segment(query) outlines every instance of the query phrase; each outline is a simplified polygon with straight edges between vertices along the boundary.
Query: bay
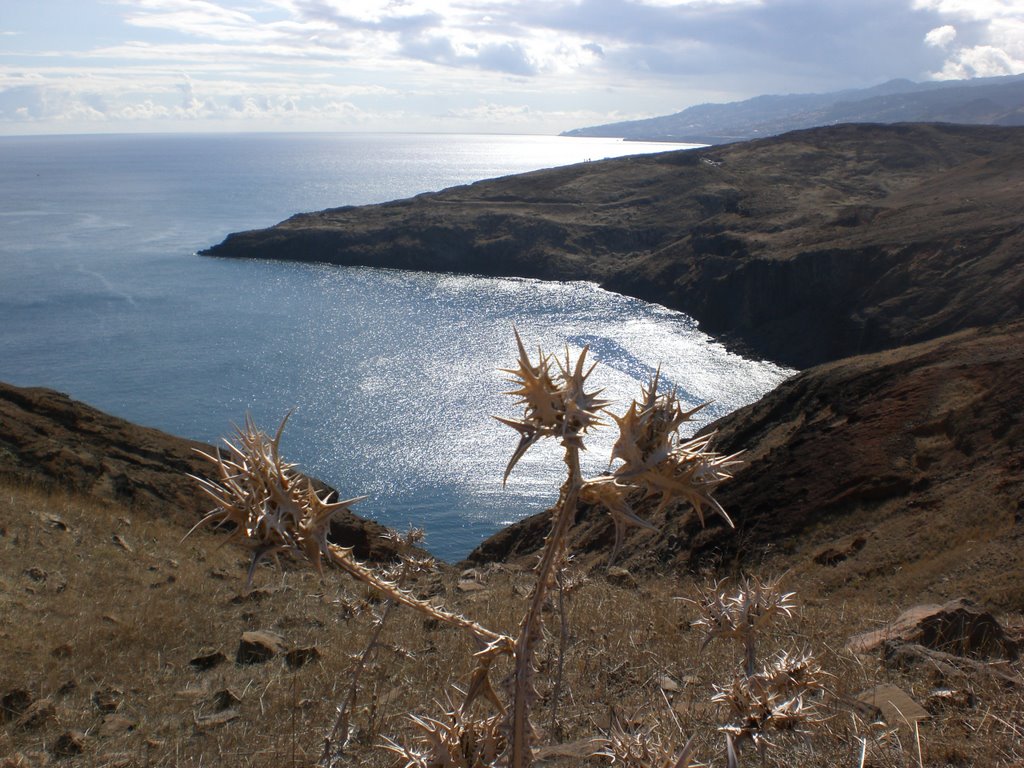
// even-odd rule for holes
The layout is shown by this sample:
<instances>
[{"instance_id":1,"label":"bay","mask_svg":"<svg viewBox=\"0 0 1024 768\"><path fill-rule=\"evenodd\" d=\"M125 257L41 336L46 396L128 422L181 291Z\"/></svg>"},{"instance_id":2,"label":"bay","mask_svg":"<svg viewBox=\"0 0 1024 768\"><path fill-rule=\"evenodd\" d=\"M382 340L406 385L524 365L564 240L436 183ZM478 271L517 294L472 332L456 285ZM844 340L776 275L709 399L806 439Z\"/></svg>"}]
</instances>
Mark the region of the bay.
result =
<instances>
[{"instance_id":1,"label":"bay","mask_svg":"<svg viewBox=\"0 0 1024 768\"><path fill-rule=\"evenodd\" d=\"M286 456L348 495L370 495L356 511L401 529L412 523L428 531L427 547L444 559L457 559L499 527L551 505L562 477L556 445L531 451L503 489L500 479L516 435L490 416L516 414L501 372L516 359L511 327L517 326L528 345L575 353L586 344L601 362L594 381L623 407L658 366L690 404L714 400L695 427L760 397L791 372L776 366L731 355L683 315L581 283L556 283L196 257L195 252L234 231L270 225L298 211L383 201L486 178L590 159L671 148L607 140L512 136L255 134L10 137L0 139L0 216L5 236L0 244L0 378L21 386L50 386L121 417L196 439L215 443L249 412L268 430L294 410L282 445ZM614 430L606 430L589 445L587 471L604 470Z\"/></svg>"}]
</instances>

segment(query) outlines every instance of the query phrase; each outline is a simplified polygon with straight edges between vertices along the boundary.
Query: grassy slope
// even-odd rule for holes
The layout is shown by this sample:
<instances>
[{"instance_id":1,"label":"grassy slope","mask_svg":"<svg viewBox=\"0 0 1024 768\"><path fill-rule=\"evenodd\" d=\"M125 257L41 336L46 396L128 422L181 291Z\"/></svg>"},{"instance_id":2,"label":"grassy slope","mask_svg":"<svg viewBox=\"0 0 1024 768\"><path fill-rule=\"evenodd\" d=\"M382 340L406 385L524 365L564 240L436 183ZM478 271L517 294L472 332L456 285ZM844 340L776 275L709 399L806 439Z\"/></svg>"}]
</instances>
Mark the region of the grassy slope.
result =
<instances>
[{"instance_id":1,"label":"grassy slope","mask_svg":"<svg viewBox=\"0 0 1024 768\"><path fill-rule=\"evenodd\" d=\"M39 762L68 729L85 732L85 753L74 765L313 765L348 681L352 658L364 645L377 604L331 575L322 584L309 571L259 569L257 594L238 600L248 558L234 547L218 548L223 537L205 531L183 542L181 525L90 500L6 482L0 489L0 541L1 681L0 696L17 687L55 702L55 718L39 727L24 729L7 722L0 730L0 754ZM701 755L719 756L722 743L716 729L727 713L709 702L714 683L727 681L740 658L719 640L701 654L691 606L675 598L694 594L690 579L651 579L638 586L596 574L569 593L570 641L562 703L555 714L544 708L553 691L555 632L539 655L543 743L571 743L603 733L613 711L644 725L659 725L670 740L696 732ZM394 764L371 746L381 734L408 735L408 712L438 715L448 687L464 683L472 650L464 638L399 611L385 630L379 663L370 670L356 713L352 765L381 766ZM831 675L829 689L842 699L882 681L897 684L924 702L938 681L928 672L904 673L882 669L877 659L855 657L842 649L847 636L892 618L897 607L870 591L834 601L809 582L786 585L800 590L805 606L778 639L779 648L814 649ZM1007 765L1024 758L1017 735L1024 729L1024 703L1019 692L1003 690L983 680L947 679L945 684L970 691L978 698L972 707L939 708L921 728L924 765ZM870 725L855 711L831 697L821 711L829 717L808 740L781 735L767 765L855 765L859 755L859 737L868 738L870 765L916 765L912 736L904 729ZM495 565L472 575L482 585L468 592L455 586L459 575L449 570L423 579L416 589L495 627L512 629L532 579L527 571ZM252 667L226 663L204 673L191 668L189 659L216 648L232 658L241 632L250 629L273 629L294 645L317 645L321 660L292 671L280 659ZM105 687L124 692L118 713L133 725L127 733L107 735L92 695ZM202 726L201 717L216 713L215 694L226 687L239 694L238 718L221 726ZM582 765L581 757L552 757L546 765ZM663 692L658 681L668 676L681 690ZM557 614L549 615L549 634L557 625Z\"/></svg>"}]
</instances>

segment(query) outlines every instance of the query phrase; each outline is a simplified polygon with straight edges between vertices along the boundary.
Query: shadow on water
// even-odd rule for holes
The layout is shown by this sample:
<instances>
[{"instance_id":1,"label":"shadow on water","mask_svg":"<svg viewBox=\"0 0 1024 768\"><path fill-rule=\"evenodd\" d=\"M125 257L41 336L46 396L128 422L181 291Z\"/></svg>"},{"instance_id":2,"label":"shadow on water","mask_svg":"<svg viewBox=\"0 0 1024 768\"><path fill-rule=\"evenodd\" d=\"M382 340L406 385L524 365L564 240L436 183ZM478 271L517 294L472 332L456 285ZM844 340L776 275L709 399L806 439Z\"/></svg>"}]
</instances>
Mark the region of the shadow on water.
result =
<instances>
[{"instance_id":1,"label":"shadow on water","mask_svg":"<svg viewBox=\"0 0 1024 768\"><path fill-rule=\"evenodd\" d=\"M580 347L589 347L591 361L595 360L637 381L642 385L646 385L659 372L657 368L640 359L614 339L590 334L568 336L568 341ZM692 406L699 405L701 400L662 372L660 376L660 388L666 391L674 391L682 403Z\"/></svg>"}]
</instances>

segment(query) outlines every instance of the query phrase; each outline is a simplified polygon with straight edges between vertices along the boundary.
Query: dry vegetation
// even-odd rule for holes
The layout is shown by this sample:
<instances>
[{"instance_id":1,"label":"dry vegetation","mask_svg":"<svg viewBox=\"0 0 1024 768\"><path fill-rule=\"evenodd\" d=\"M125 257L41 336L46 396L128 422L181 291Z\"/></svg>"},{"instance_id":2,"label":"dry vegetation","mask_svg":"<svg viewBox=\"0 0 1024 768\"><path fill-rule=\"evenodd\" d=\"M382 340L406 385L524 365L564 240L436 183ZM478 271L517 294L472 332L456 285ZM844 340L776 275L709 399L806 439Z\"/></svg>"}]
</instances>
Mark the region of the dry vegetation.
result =
<instances>
[{"instance_id":1,"label":"dry vegetation","mask_svg":"<svg viewBox=\"0 0 1024 768\"><path fill-rule=\"evenodd\" d=\"M535 765L622 765L639 768L685 765L688 753L705 764L727 766L731 742L741 764L776 766L1011 766L1024 764L1024 693L1019 662L998 667L1008 678L923 666L903 671L845 649L847 637L892 620L899 609L869 593L836 605L814 580L793 571L764 586L776 573L753 574L752 586L712 582L709 575L637 579L625 570L607 569L586 575L558 562L542 591L535 572L508 564L461 572L446 566L404 577L406 607L388 608L397 595L385 576L373 586L303 567L286 554L281 568L236 546L225 533L200 531L185 539L181 526L141 510L98 504L24 485L0 488L0 637L1 755L3 767L63 763L94 766L204 765L309 766L324 762L325 748L334 765L387 766L419 764L413 747L401 757L402 747L453 725L447 714L461 710L481 722L514 700L516 653L493 654L494 704L468 694L480 675L478 634L445 617L466 615L504 641L530 633L530 705ZM924 719L881 713L857 700L862 692L882 683L897 686L928 711ZM283 651L261 663L234 663L240 637L248 630L268 630L283 638ZM257 556L294 546L349 570L339 554L307 527L308 539L262 537L256 544ZM766 700L765 667L788 666L767 720L749 702ZM332 733L357 669L359 683L347 714L352 733L347 743ZM524 629L523 611L533 599L543 620ZM565 360L565 379L585 381L583 371ZM539 370L525 357L515 375ZM247 575L255 558L254 589L246 589Z\"/></svg>"}]
</instances>

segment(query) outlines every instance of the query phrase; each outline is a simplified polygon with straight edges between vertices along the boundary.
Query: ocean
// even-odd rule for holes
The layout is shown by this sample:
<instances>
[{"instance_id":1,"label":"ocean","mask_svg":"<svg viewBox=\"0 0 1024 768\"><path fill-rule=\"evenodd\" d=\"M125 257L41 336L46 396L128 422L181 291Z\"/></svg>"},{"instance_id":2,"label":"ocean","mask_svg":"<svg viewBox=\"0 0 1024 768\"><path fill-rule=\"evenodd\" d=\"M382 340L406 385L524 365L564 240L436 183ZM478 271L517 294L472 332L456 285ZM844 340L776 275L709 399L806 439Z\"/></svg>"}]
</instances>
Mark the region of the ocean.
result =
<instances>
[{"instance_id":1,"label":"ocean","mask_svg":"<svg viewBox=\"0 0 1024 768\"><path fill-rule=\"evenodd\" d=\"M713 400L694 428L759 398L792 371L732 355L683 314L601 290L593 285L208 258L195 254L233 231L268 226L297 212L390 200L488 178L593 159L675 148L659 144L538 136L291 134L0 137L0 264L0 379L21 386L49 386L125 419L215 444L249 413L269 432L291 411L282 446L285 456L350 496L369 495L355 510L394 528L423 527L428 548L442 559L457 560L499 527L551 506L563 476L556 445L530 451L504 488L500 478L517 436L491 416L517 414L501 369L515 363L514 325L531 348L577 351L586 344L600 364L592 380L623 408L660 364L663 380L691 404ZM588 444L586 471L604 471L615 429L607 429Z\"/></svg>"}]
</instances>

